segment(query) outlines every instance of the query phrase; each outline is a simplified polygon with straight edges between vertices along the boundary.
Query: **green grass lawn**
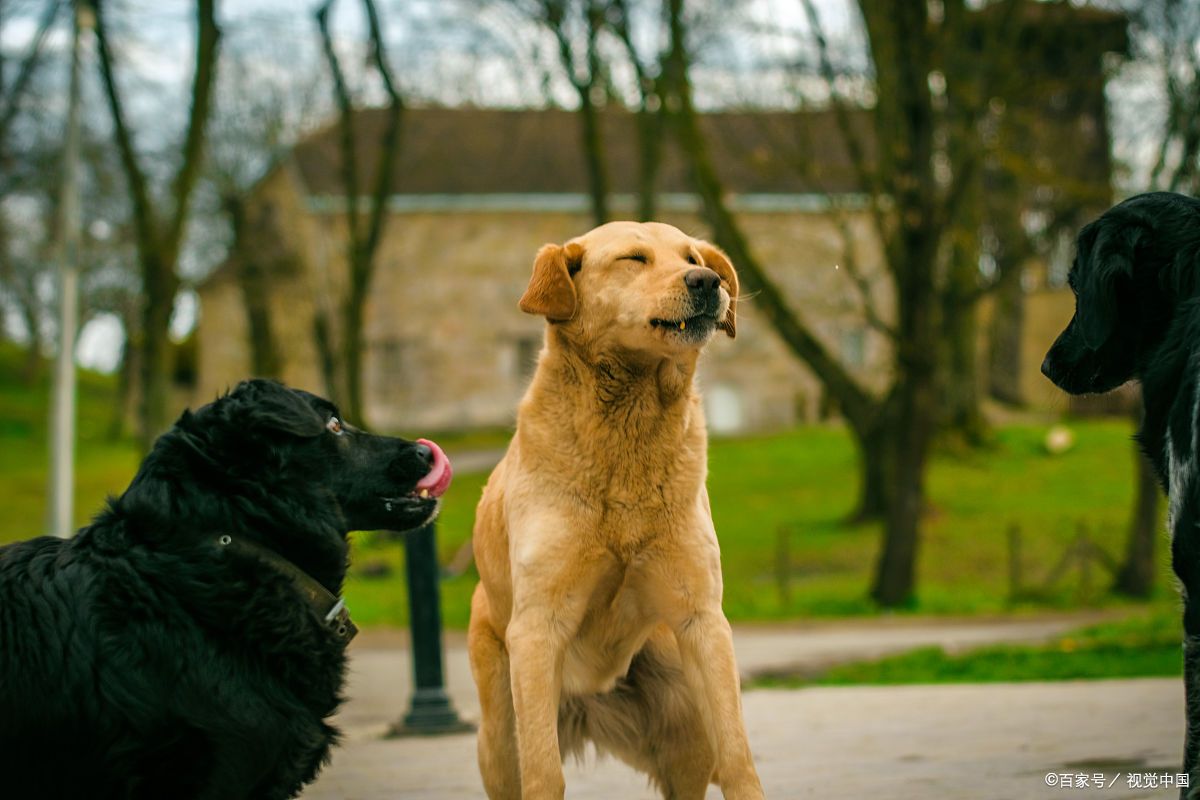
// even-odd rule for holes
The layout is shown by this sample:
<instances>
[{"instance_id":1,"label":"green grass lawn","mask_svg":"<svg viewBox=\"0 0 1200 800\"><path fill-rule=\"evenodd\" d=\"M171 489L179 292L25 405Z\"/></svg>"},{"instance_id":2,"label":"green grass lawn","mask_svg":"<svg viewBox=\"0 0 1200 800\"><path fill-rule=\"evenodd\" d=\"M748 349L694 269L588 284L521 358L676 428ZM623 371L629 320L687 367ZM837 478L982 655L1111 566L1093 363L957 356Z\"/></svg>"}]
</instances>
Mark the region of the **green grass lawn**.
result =
<instances>
[{"instance_id":1,"label":"green grass lawn","mask_svg":"<svg viewBox=\"0 0 1200 800\"><path fill-rule=\"evenodd\" d=\"M911 611L935 614L992 613L1009 609L1006 531L1013 524L1022 529L1024 570L1030 583L1041 579L1075 536L1077 522L1084 521L1097 542L1115 556L1121 553L1132 494L1131 425L1123 420L1073 423L1078 444L1064 456L1047 456L1042 446L1045 426L1019 424L998 429L991 448L963 455L938 455L929 473L930 514L925 523L919 561L919 596ZM711 443L709 484L716 527L722 544L726 610L733 620L760 620L876 613L866 594L881 535L878 525L846 526L843 521L853 506L857 478L852 441L837 427L816 427ZM47 390L23 388L14 378L18 353L0 349L0 544L41 533L45 511ZM139 460L133 443L105 440L114 393L111 379L84 373L81 379L76 515L81 525L100 508L105 494L123 491ZM348 600L360 625L406 623L402 544L391 538L362 533L354 535L354 566L347 588ZM444 563L467 540L485 475L458 474L446 497L438 528L438 545ZM465 627L475 575L471 573L443 582L444 614L449 627ZM1017 606L1019 612L1079 605L1078 581L1073 575L1036 603ZM775 577L780 530L787 529L792 575L786 600ZM503 431L438 439L463 447L503 445ZM1163 572L1154 606L1169 606L1175 601L1162 552ZM364 566L391 566L389 578L367 578ZM1098 590L1088 604L1127 604ZM1102 589L1108 578L1098 575L1094 583Z\"/></svg>"},{"instance_id":2,"label":"green grass lawn","mask_svg":"<svg viewBox=\"0 0 1200 800\"><path fill-rule=\"evenodd\" d=\"M795 688L811 685L898 684L1062 680L1154 676L1180 676L1182 671L1179 614L1165 605L1148 614L1139 614L1120 621L1083 628L1043 645L998 645L979 648L951 656L939 647L927 647L883 659L838 665L817 675L770 677L755 681L754 686Z\"/></svg>"},{"instance_id":3,"label":"green grass lawn","mask_svg":"<svg viewBox=\"0 0 1200 800\"><path fill-rule=\"evenodd\" d=\"M1028 583L1040 582L1077 534L1076 525L1083 520L1094 539L1116 557L1121 552L1132 491L1132 463L1127 422L1094 422L1074 426L1079 440L1072 452L1056 458L1046 455L1041 444L1045 431L1041 426L1013 426L998 430L994 448L965 457L937 457L929 476L933 507L925 526L919 569L920 591L912 612L939 614L992 613L1014 609L1008 598L1008 527L1018 525L1022 532L1022 561ZM733 621L877 613L866 593L880 538L878 525L847 526L843 521L853 504L856 478L852 441L838 428L806 428L767 436L715 441L710 446L710 490L715 521L722 546L726 611ZM447 496L438 530L440 552L445 563L468 536L485 475L458 475ZM404 589L402 582L353 576L347 591L356 615L368 623L403 621ZM444 581L444 610L448 626L465 626L475 574ZM356 563L383 562L402 572L402 547L390 539L360 534L356 538ZM1076 607L1081 601L1078 575L1072 574L1039 600L1016 605L1017 611ZM789 529L792 576L786 602L775 574L780 529ZM1116 605L1128 603L1099 591L1109 579L1096 574L1088 605ZM1163 554L1163 573L1155 603L1169 605L1175 601Z\"/></svg>"}]
</instances>

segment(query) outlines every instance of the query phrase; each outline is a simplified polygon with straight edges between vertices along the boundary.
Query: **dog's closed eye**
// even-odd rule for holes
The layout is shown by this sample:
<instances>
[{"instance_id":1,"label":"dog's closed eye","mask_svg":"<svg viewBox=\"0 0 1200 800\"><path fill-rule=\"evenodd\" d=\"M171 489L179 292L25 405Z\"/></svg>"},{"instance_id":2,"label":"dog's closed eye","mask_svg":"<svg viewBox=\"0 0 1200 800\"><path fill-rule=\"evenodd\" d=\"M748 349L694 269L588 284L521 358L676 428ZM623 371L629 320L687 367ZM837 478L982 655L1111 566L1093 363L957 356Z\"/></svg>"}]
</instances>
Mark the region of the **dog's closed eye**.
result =
<instances>
[{"instance_id":1,"label":"dog's closed eye","mask_svg":"<svg viewBox=\"0 0 1200 800\"><path fill-rule=\"evenodd\" d=\"M338 436L342 435L345 431L341 421L335 416L331 416L326 424L326 429Z\"/></svg>"},{"instance_id":2,"label":"dog's closed eye","mask_svg":"<svg viewBox=\"0 0 1200 800\"><path fill-rule=\"evenodd\" d=\"M648 255L643 252L634 252L621 257L619 260L632 260L644 264L648 263L649 259Z\"/></svg>"}]
</instances>

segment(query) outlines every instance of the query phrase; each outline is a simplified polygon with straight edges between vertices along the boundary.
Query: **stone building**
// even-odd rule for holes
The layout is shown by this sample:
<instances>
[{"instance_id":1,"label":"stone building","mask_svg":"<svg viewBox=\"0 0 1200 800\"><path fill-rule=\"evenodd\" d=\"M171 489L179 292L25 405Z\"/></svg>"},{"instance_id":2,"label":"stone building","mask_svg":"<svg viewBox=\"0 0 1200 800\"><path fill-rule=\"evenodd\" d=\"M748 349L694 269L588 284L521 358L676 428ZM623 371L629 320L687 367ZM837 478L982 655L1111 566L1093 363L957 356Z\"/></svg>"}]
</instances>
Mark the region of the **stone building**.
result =
<instances>
[{"instance_id":1,"label":"stone building","mask_svg":"<svg viewBox=\"0 0 1200 800\"><path fill-rule=\"evenodd\" d=\"M391 180L385 228L365 317L364 404L369 423L380 429L429 431L509 424L540 349L544 322L517 309L538 246L567 239L592 227L576 114L567 111L419 108L405 113L402 142ZM713 113L702 120L733 209L763 264L829 349L869 386L888 384L889 343L866 323L856 285L844 267L855 263L879 309L891 307L891 289L856 176L833 113ZM320 308L333 312L345 281L344 206L336 126L303 139L254 191L246 204L255 279L248 281L243 259L232 258L199 287L201 311L197 331L197 403L255 371L249 344L251 324L267 328L278 350L277 375L290 384L329 393L314 333ZM737 340L720 337L708 347L699 372L711 429L717 432L768 429L821 419L830 412L818 382L757 313L752 295L740 302ZM1020 401L1038 407L1064 409L1068 402L1037 373L1043 352L1071 313L1073 299L1061 283L1069 248L1053 263L1029 262L1012 312L1013 297L1001 315L1011 351L1003 381ZM1111 190L1102 80L1088 79L1083 104L1037 136L1060 145L1067 133L1072 147L1058 154L1075 184L1089 187L1092 211L1107 205ZM602 121L616 217L634 217L638 184L635 119L613 110ZM658 181L660 218L702 238L706 233L683 161L668 141ZM372 176L384 125L381 111L363 111L356 120L361 175ZM851 123L871 149L869 112L853 112ZM1104 43L1097 44L1092 72L1098 76ZM1110 29L1117 17L1100 19Z\"/></svg>"},{"instance_id":2,"label":"stone building","mask_svg":"<svg viewBox=\"0 0 1200 800\"><path fill-rule=\"evenodd\" d=\"M446 429L508 424L540 349L544 322L516 309L537 249L545 242L561 242L591 228L585 176L577 155L574 114L563 111L416 109L406 114L405 139L365 317L364 404L370 423L381 428ZM876 244L852 187L844 152L823 164L820 188L796 170L783 169L789 149L798 156L791 120L781 115L728 114L708 118L737 212L763 261L831 347L861 376L883 382L884 343L864 326L849 280L842 271L843 237L829 206L838 203L853 234L855 257L885 308L889 300ZM327 129L304 141L256 188L250 205L266 257L268 318L280 354L279 376L288 383L325 392L321 361L313 335L317 304L335 303L344 282L343 198L339 197L335 132ZM822 415L821 387L758 317L751 297L742 300L737 340L718 339L709 347L700 372L714 430L769 429ZM252 371L244 284L239 280L237 259L230 259L199 288L201 312L197 330L197 401L203 401ZM659 218L699 236L705 233L682 163L668 150L662 170ZM606 118L616 214L634 214L635 153L615 146L633 140L632 118L614 113ZM365 142L377 138L382 115L367 111L359 116L360 135ZM812 114L809 123L834 140L831 117Z\"/></svg>"}]
</instances>

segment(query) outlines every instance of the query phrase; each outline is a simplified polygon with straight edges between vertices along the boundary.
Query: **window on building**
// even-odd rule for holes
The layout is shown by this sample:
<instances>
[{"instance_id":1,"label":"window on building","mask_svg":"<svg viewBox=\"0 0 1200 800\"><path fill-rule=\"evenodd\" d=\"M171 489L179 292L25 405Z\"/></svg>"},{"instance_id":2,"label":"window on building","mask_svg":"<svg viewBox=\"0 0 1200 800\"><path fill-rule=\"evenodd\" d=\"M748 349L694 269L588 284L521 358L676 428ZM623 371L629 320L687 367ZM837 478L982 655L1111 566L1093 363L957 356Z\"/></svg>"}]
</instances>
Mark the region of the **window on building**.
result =
<instances>
[{"instance_id":1,"label":"window on building","mask_svg":"<svg viewBox=\"0 0 1200 800\"><path fill-rule=\"evenodd\" d=\"M841 354L843 363L852 369L864 367L866 362L865 353L865 331L860 328L843 331L841 335Z\"/></svg>"},{"instance_id":2,"label":"window on building","mask_svg":"<svg viewBox=\"0 0 1200 800\"><path fill-rule=\"evenodd\" d=\"M530 336L520 336L516 338L514 343L515 355L515 362L514 367L517 380L523 384L531 378L536 368L538 355L542 344L541 336Z\"/></svg>"},{"instance_id":3,"label":"window on building","mask_svg":"<svg viewBox=\"0 0 1200 800\"><path fill-rule=\"evenodd\" d=\"M709 430L715 434L728 434L735 433L743 429L746 423L741 394L738 388L732 385L723 383L712 386L703 393L706 407L706 416Z\"/></svg>"},{"instance_id":4,"label":"window on building","mask_svg":"<svg viewBox=\"0 0 1200 800\"><path fill-rule=\"evenodd\" d=\"M374 342L371 347L373 373L371 382L377 396L392 397L399 400L407 396L416 379L416 365L417 350L415 341L397 338L390 338Z\"/></svg>"}]
</instances>

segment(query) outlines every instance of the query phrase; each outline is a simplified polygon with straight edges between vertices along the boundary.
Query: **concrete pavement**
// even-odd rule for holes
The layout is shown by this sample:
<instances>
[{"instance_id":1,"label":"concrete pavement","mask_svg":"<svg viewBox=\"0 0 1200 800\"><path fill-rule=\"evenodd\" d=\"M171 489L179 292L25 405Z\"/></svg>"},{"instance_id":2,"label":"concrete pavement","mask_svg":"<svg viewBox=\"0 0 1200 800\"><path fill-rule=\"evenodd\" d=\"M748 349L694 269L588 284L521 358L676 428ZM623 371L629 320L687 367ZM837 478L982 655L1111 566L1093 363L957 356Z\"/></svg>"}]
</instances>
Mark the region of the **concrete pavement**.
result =
<instances>
[{"instance_id":1,"label":"concrete pavement","mask_svg":"<svg viewBox=\"0 0 1200 800\"><path fill-rule=\"evenodd\" d=\"M751 742L769 798L846 798L885 793L891 798L1114 798L1169 797L1171 791L1129 789L1129 776L1176 774L1182 733L1182 690L1177 680L1148 679L1065 683L747 690L743 699ZM349 699L338 719L346 738L320 779L302 795L305 800L378 800L400 798L451 800L484 797L475 762L474 734L424 739L382 740L382 734L406 709L410 681L408 655L400 634L370 631L353 647ZM910 619L796 626L756 626L735 628L735 641L744 675L790 670L808 671L852 658L868 658L934 643L955 650L997 641L1029 641L1049 638L1095 618L1072 615L1049 619L940 621ZM656 797L643 778L617 761L591 759L588 765L567 765L568 798L583 800L649 800ZM477 718L478 707L460 633L447 636L447 690L458 708L467 718ZM1048 773L1065 774L1089 776L1087 790L1046 785ZM1096 773L1105 775L1105 789L1094 788Z\"/></svg>"}]
</instances>

